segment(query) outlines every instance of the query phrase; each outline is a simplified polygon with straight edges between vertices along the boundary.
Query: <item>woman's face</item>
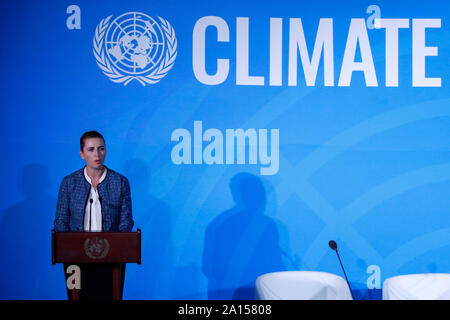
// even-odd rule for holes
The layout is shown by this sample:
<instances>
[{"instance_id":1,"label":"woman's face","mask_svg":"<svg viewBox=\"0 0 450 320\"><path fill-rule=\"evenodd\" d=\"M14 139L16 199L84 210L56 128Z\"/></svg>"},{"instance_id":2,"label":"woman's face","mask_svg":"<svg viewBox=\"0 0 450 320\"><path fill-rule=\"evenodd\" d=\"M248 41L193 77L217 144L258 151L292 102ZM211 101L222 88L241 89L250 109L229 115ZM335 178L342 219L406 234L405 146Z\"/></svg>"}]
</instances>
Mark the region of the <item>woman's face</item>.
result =
<instances>
[{"instance_id":1,"label":"woman's face","mask_svg":"<svg viewBox=\"0 0 450 320\"><path fill-rule=\"evenodd\" d=\"M88 138L84 140L85 144L83 150L79 152L81 156L85 161L87 167L91 169L101 169L103 165L106 155L106 148L103 139L99 138Z\"/></svg>"}]
</instances>

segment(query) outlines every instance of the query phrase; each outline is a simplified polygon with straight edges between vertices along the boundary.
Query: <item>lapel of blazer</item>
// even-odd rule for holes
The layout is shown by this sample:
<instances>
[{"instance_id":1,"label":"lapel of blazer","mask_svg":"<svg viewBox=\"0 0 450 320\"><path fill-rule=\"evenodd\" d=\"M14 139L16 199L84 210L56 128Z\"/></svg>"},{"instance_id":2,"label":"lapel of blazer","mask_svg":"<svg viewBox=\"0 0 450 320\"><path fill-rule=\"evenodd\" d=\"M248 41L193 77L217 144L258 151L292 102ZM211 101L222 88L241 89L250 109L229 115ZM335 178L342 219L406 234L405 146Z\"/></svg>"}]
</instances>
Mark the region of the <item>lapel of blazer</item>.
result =
<instances>
[{"instance_id":1,"label":"lapel of blazer","mask_svg":"<svg viewBox=\"0 0 450 320\"><path fill-rule=\"evenodd\" d=\"M88 181L87 182L84 176L84 168L80 170L79 169L78 175L78 179L77 179L80 185L80 189L83 191L81 194L77 195L79 203L82 204L80 211L76 213L79 214L79 220L82 222L77 224L78 230L76 231L83 232L84 230L84 221L86 204L87 204L89 196L90 188L91 187Z\"/></svg>"},{"instance_id":2,"label":"lapel of blazer","mask_svg":"<svg viewBox=\"0 0 450 320\"><path fill-rule=\"evenodd\" d=\"M108 201L109 197L109 186L110 170L111 169L107 168L107 173L105 179L98 186L98 191L100 198L101 196L102 220L102 227L103 231L110 231L112 222L111 221L110 213L107 207L106 206L106 202Z\"/></svg>"}]
</instances>

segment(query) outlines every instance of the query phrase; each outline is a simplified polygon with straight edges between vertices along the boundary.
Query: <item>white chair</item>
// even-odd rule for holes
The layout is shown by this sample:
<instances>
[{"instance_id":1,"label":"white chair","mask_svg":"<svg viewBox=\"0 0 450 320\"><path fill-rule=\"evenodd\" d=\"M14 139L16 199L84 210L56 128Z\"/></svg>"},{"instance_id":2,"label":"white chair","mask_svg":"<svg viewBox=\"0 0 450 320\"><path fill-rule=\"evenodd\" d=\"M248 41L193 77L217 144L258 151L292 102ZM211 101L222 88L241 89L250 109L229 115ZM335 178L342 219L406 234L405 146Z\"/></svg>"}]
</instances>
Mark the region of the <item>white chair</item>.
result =
<instances>
[{"instance_id":1,"label":"white chair","mask_svg":"<svg viewBox=\"0 0 450 320\"><path fill-rule=\"evenodd\" d=\"M383 300L450 300L450 274L442 273L430 273L428 274L415 274L395 276L387 279L383 282L383 290L382 292Z\"/></svg>"},{"instance_id":2,"label":"white chair","mask_svg":"<svg viewBox=\"0 0 450 320\"><path fill-rule=\"evenodd\" d=\"M258 277L255 282L255 294L257 299L262 300L352 300L349 288L345 280L339 276L330 273L310 271L284 271L265 274Z\"/></svg>"}]
</instances>

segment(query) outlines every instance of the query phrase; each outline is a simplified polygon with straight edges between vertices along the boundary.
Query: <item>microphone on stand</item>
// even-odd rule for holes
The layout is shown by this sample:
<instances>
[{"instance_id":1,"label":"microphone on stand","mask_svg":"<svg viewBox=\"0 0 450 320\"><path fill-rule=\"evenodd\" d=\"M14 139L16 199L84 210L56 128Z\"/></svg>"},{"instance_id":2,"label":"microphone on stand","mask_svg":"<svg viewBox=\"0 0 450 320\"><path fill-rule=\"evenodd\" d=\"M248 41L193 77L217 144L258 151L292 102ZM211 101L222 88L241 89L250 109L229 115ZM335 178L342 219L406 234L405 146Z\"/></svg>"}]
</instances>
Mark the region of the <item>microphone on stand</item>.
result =
<instances>
[{"instance_id":1,"label":"microphone on stand","mask_svg":"<svg viewBox=\"0 0 450 320\"><path fill-rule=\"evenodd\" d=\"M89 218L89 232L91 232L91 226L92 224L91 219L91 215L93 200L94 199L90 198L90 203Z\"/></svg>"},{"instance_id":2,"label":"microphone on stand","mask_svg":"<svg viewBox=\"0 0 450 320\"><path fill-rule=\"evenodd\" d=\"M350 290L351 295L353 300L354 300L354 296L349 282L344 268L342 263L337 249L337 245L336 241L332 240L330 240L328 244L331 249L336 252L338 258L342 269L345 277L345 279Z\"/></svg>"}]
</instances>

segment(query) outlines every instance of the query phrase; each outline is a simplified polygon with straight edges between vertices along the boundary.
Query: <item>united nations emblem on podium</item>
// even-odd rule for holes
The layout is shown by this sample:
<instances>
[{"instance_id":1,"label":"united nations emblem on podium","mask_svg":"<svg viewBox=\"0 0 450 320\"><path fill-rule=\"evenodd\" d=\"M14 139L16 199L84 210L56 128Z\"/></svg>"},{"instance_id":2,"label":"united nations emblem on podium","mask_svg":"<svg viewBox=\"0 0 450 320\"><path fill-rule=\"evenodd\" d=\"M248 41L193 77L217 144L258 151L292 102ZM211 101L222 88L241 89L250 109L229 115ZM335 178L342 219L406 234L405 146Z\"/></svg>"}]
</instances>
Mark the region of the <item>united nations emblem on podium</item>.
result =
<instances>
[{"instance_id":1,"label":"united nations emblem on podium","mask_svg":"<svg viewBox=\"0 0 450 320\"><path fill-rule=\"evenodd\" d=\"M87 238L84 242L84 251L87 256L92 259L96 260L105 258L109 251L109 243L107 239L105 239L97 237L93 237L91 238Z\"/></svg>"},{"instance_id":2,"label":"united nations emblem on podium","mask_svg":"<svg viewBox=\"0 0 450 320\"><path fill-rule=\"evenodd\" d=\"M98 66L111 81L126 85L135 79L142 85L158 83L173 67L177 54L177 41L174 30L167 20L160 17L155 19L143 13L135 12L128 12L112 20L112 15L101 20L96 28L93 43L93 52Z\"/></svg>"}]
</instances>

